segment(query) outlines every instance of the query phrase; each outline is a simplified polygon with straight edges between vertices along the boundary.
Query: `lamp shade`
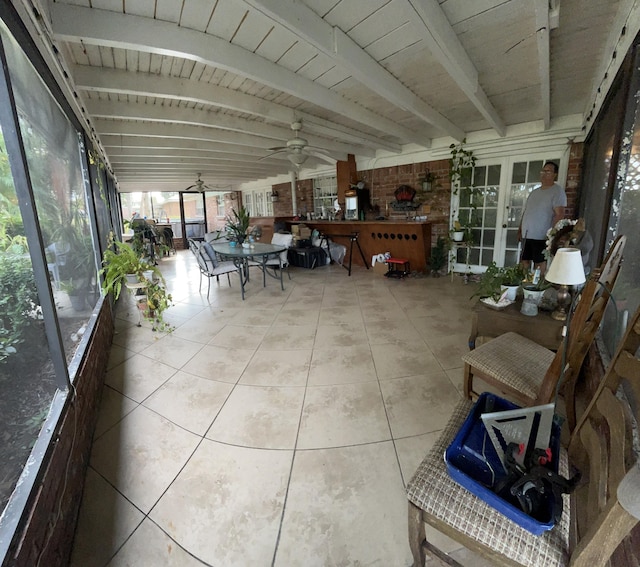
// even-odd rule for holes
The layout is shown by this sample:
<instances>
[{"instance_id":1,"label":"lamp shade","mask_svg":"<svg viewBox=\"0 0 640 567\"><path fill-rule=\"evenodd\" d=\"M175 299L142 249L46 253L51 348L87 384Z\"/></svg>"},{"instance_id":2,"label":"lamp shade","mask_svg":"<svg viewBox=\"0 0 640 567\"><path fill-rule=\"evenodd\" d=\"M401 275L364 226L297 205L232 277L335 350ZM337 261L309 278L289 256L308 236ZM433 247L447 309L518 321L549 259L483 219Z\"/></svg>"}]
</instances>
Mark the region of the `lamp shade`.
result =
<instances>
[{"instance_id":1,"label":"lamp shade","mask_svg":"<svg viewBox=\"0 0 640 567\"><path fill-rule=\"evenodd\" d=\"M552 283L567 285L579 285L585 283L586 279L582 259L582 255L580 250L576 248L561 248L557 250L550 267L545 276L546 280Z\"/></svg>"}]
</instances>

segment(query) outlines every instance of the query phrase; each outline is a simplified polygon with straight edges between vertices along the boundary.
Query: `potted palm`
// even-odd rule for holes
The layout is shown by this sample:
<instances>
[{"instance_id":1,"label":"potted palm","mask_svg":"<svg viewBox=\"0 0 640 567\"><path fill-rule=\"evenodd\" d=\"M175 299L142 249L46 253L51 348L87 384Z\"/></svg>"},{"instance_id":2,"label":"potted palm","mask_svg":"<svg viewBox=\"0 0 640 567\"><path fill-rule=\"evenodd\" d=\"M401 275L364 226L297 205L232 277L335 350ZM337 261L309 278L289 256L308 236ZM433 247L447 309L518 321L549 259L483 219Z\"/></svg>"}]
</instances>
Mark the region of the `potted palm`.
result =
<instances>
[{"instance_id":1,"label":"potted palm","mask_svg":"<svg viewBox=\"0 0 640 567\"><path fill-rule=\"evenodd\" d=\"M226 226L227 238L231 241L239 244L243 244L246 238L250 223L250 217L247 210L243 205L237 210L232 210L232 215L226 217Z\"/></svg>"}]
</instances>

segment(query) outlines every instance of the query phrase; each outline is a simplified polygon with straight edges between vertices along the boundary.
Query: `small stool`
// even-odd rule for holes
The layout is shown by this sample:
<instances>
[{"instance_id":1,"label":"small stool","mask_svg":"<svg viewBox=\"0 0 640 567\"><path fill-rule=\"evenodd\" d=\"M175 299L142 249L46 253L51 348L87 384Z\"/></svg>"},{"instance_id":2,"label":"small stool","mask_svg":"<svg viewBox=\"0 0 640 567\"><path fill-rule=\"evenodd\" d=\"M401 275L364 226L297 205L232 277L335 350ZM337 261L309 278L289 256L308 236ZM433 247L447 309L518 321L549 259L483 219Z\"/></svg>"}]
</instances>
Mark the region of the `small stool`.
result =
<instances>
[{"instance_id":1,"label":"small stool","mask_svg":"<svg viewBox=\"0 0 640 567\"><path fill-rule=\"evenodd\" d=\"M410 274L410 263L408 259L402 258L387 258L386 263L388 268L387 272L384 277L403 278L409 274ZM398 269L401 267L403 269Z\"/></svg>"}]
</instances>

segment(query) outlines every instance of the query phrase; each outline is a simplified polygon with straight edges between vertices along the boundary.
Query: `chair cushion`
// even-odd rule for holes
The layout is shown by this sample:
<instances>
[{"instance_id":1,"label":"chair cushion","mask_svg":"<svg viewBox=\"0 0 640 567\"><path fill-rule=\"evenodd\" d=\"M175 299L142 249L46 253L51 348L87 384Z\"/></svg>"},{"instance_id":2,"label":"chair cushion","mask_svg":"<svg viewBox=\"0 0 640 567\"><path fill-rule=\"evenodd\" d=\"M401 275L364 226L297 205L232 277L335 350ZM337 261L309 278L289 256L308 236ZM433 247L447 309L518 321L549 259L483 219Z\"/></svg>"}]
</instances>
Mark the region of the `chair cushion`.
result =
<instances>
[{"instance_id":1,"label":"chair cushion","mask_svg":"<svg viewBox=\"0 0 640 567\"><path fill-rule=\"evenodd\" d=\"M201 247L204 251L208 257L208 260L210 260L214 268L216 268L218 264L218 259L215 252L212 247L210 243L205 241L201 245Z\"/></svg>"},{"instance_id":2,"label":"chair cushion","mask_svg":"<svg viewBox=\"0 0 640 567\"><path fill-rule=\"evenodd\" d=\"M565 494L563 504L563 514L560 522L552 529L539 536L533 535L455 482L448 473L443 457L445 451L459 430L472 407L473 402L464 399L456 407L450 420L438 440L419 466L407 487L407 494L410 501L429 515L445 523L466 536L522 565L529 567L537 566L542 567L562 566L567 564L569 556L569 538L570 498ZM559 471L563 476L567 476L568 467L566 451L561 450Z\"/></svg>"},{"instance_id":3,"label":"chair cushion","mask_svg":"<svg viewBox=\"0 0 640 567\"><path fill-rule=\"evenodd\" d=\"M545 375L554 358L555 353L514 332L508 332L479 346L475 349L462 356L463 361L478 370L534 399L536 398Z\"/></svg>"}]
</instances>

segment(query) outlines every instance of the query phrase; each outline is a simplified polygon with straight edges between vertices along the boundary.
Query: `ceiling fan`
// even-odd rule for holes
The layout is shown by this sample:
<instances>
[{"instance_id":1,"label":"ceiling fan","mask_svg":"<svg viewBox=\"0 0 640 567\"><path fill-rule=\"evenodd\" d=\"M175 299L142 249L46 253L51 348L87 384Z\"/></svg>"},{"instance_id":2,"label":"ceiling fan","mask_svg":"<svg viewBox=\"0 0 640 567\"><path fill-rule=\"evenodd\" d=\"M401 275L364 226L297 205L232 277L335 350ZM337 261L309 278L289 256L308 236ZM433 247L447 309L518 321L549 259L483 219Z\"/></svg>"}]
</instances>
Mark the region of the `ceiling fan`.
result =
<instances>
[{"instance_id":1,"label":"ceiling fan","mask_svg":"<svg viewBox=\"0 0 640 567\"><path fill-rule=\"evenodd\" d=\"M296 167L300 167L311 155L333 165L338 161L327 154L325 149L309 145L307 140L298 135L302 129L302 120L297 120L291 124L291 128L295 133L294 137L286 142L286 146L274 147L268 149L273 152L259 159L265 159L276 154L285 153L288 160L292 162Z\"/></svg>"},{"instance_id":2,"label":"ceiling fan","mask_svg":"<svg viewBox=\"0 0 640 567\"><path fill-rule=\"evenodd\" d=\"M189 191L193 189L194 189L199 192L203 192L207 190L209 191L213 190L203 182L201 179L201 173L197 173L197 178L196 182L185 189L185 191Z\"/></svg>"}]
</instances>

